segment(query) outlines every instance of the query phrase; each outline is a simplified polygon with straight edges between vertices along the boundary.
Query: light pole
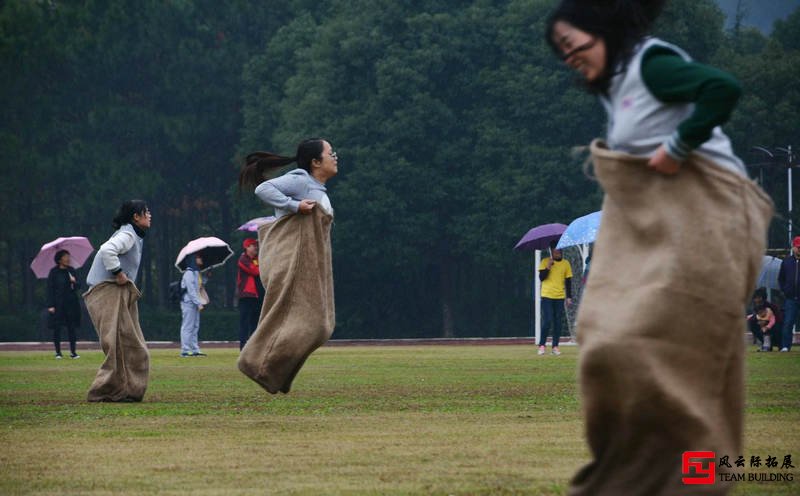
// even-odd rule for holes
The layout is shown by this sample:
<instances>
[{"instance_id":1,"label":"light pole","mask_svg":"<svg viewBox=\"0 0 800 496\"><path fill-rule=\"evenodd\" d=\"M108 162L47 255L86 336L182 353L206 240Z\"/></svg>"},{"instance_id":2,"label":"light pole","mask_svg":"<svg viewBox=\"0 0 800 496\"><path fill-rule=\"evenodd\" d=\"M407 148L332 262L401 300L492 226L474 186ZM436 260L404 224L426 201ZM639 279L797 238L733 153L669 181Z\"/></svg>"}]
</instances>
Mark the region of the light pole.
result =
<instances>
[{"instance_id":1,"label":"light pole","mask_svg":"<svg viewBox=\"0 0 800 496\"><path fill-rule=\"evenodd\" d=\"M787 182L788 202L787 228L788 232L789 244L791 246L793 235L793 223L792 219L793 205L793 195L792 172L792 168L798 165L793 163L794 158L791 144L785 148L777 147L773 149L781 155L786 155ZM776 153L765 147L761 146L753 146L752 150L762 152L770 157L770 164L775 164L774 160ZM762 186L763 188L763 174L761 177ZM755 164L758 165L765 165L763 164Z\"/></svg>"}]
</instances>

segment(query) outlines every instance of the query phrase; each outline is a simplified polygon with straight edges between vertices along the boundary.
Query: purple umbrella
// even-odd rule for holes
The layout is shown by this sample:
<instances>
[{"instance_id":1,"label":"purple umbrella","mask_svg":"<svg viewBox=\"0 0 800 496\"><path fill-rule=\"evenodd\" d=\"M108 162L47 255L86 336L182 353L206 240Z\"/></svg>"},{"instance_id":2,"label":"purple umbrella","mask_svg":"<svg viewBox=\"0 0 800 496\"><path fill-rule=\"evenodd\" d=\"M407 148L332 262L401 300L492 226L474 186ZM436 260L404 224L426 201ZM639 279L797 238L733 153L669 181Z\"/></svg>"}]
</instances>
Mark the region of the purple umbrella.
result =
<instances>
[{"instance_id":1,"label":"purple umbrella","mask_svg":"<svg viewBox=\"0 0 800 496\"><path fill-rule=\"evenodd\" d=\"M243 224L236 230L243 231L253 232L257 231L260 226L263 225L272 223L276 221L276 216L269 216L267 217L261 217L252 219Z\"/></svg>"},{"instance_id":2,"label":"purple umbrella","mask_svg":"<svg viewBox=\"0 0 800 496\"><path fill-rule=\"evenodd\" d=\"M49 271L56 265L54 259L55 254L60 250L67 250L70 254L70 265L76 269L81 267L85 262L94 249L89 241L86 237L60 237L55 240L45 244L41 247L40 251L34 259L30 266L37 278L42 279L48 277Z\"/></svg>"},{"instance_id":3,"label":"purple umbrella","mask_svg":"<svg viewBox=\"0 0 800 496\"><path fill-rule=\"evenodd\" d=\"M514 248L516 250L547 250L552 241L558 241L564 231L566 230L567 226L559 223L554 223L537 226L528 231L517 244Z\"/></svg>"}]
</instances>

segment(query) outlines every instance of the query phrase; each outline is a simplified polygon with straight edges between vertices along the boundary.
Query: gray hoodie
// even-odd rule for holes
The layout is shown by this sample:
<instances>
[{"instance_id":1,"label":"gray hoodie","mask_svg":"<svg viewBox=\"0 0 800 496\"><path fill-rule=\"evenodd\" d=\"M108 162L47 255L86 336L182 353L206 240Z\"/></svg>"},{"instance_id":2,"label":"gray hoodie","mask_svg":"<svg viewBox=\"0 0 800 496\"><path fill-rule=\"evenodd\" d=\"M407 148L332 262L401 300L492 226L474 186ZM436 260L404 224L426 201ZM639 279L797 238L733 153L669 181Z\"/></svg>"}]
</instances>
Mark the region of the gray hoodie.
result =
<instances>
[{"instance_id":1,"label":"gray hoodie","mask_svg":"<svg viewBox=\"0 0 800 496\"><path fill-rule=\"evenodd\" d=\"M111 236L109 240L102 245L96 254L87 277L87 285L93 286L105 281L114 281L118 270L124 271L128 279L134 282L137 276L142 254L143 239L138 236L131 224L125 224Z\"/></svg>"},{"instance_id":2,"label":"gray hoodie","mask_svg":"<svg viewBox=\"0 0 800 496\"><path fill-rule=\"evenodd\" d=\"M326 192L326 187L315 179L304 169L296 168L279 177L261 183L255 190L255 195L265 203L275 208L275 216L279 218L288 214L297 213L300 202L305 199L316 201L318 205L324 207L327 212L332 215L333 210Z\"/></svg>"}]
</instances>

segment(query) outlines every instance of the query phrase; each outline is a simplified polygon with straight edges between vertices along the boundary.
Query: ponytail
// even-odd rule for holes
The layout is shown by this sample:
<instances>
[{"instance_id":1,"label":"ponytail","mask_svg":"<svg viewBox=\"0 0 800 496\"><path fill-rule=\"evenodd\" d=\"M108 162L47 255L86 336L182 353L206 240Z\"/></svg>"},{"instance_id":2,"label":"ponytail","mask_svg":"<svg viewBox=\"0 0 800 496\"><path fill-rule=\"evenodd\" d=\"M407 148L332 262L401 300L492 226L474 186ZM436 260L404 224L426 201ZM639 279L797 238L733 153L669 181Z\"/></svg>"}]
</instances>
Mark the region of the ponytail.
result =
<instances>
[{"instance_id":1,"label":"ponytail","mask_svg":"<svg viewBox=\"0 0 800 496\"><path fill-rule=\"evenodd\" d=\"M320 138L313 138L302 141L298 146L296 156L288 157L266 152L253 152L245 157L245 163L240 172L238 183L240 192L243 188L253 189L265 179L265 174L283 167L294 162L298 162L298 167L310 173L312 160L320 160L324 147L324 140Z\"/></svg>"},{"instance_id":2,"label":"ponytail","mask_svg":"<svg viewBox=\"0 0 800 496\"><path fill-rule=\"evenodd\" d=\"M245 164L240 172L238 183L240 191L245 188L253 188L262 182L266 173L278 169L296 161L296 157L287 157L274 154L267 152L252 152L245 159Z\"/></svg>"}]
</instances>

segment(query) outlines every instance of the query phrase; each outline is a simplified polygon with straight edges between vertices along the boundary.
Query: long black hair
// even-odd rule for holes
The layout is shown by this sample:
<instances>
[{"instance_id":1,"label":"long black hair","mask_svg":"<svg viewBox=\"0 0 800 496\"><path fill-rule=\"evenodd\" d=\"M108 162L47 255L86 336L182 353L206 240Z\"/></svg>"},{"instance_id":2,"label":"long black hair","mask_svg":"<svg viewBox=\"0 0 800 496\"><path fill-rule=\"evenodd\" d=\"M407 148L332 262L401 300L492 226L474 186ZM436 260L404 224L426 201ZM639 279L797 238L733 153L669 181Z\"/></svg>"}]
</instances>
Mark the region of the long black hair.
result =
<instances>
[{"instance_id":1,"label":"long black hair","mask_svg":"<svg viewBox=\"0 0 800 496\"><path fill-rule=\"evenodd\" d=\"M134 214L144 215L149 209L145 201L141 200L126 200L120 207L116 215L112 221L112 224L115 229L119 229L123 225L132 223Z\"/></svg>"},{"instance_id":2,"label":"long black hair","mask_svg":"<svg viewBox=\"0 0 800 496\"><path fill-rule=\"evenodd\" d=\"M311 138L303 141L298 145L296 154L293 158L266 152L252 152L245 159L245 163L240 172L238 181L240 191L244 188L253 188L262 182L267 172L280 168L297 161L298 167L310 173L312 160L320 160L324 149L324 138Z\"/></svg>"},{"instance_id":3,"label":"long black hair","mask_svg":"<svg viewBox=\"0 0 800 496\"><path fill-rule=\"evenodd\" d=\"M606 66L600 77L593 81L586 83L590 91L604 93L608 91L611 79L615 73L625 70L635 48L649 32L652 25L662 10L666 0L562 0L547 19L545 34L546 40L553 50L560 55L559 48L553 38L554 23L564 21L581 30L603 39L606 47Z\"/></svg>"}]
</instances>

